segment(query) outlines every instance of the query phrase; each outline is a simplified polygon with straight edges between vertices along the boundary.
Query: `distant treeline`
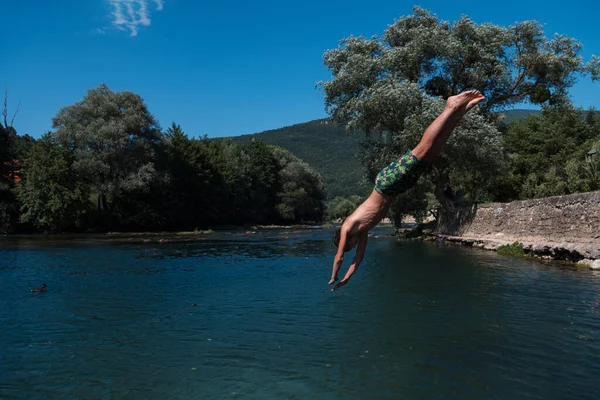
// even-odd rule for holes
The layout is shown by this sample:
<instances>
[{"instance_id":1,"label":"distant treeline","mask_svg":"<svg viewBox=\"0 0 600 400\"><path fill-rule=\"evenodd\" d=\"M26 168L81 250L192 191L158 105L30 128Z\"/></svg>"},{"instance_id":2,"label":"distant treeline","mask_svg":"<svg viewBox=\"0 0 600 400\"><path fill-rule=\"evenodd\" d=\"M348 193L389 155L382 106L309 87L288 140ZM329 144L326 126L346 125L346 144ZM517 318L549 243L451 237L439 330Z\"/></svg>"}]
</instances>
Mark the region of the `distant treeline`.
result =
<instances>
[{"instance_id":1,"label":"distant treeline","mask_svg":"<svg viewBox=\"0 0 600 400\"><path fill-rule=\"evenodd\" d=\"M130 92L114 92L104 85L89 91L83 100L60 110L53 120L54 131L44 134L37 142L28 136L20 137L6 118L0 130L0 232L28 231L71 232L129 230L190 230L227 225L321 222L325 211L325 190L321 177L307 164L284 149L255 141L241 145L228 140L190 139L176 123L163 132L139 96Z\"/></svg>"}]
</instances>

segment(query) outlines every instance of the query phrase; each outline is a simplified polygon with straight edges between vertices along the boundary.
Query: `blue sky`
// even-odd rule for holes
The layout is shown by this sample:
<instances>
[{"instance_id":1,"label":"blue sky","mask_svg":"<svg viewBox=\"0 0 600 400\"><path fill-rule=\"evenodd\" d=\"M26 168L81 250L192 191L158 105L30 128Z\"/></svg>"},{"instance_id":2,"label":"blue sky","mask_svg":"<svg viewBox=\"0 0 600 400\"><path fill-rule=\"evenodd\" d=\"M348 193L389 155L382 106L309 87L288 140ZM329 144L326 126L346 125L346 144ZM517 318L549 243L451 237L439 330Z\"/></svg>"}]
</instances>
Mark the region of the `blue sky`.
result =
<instances>
[{"instance_id":1,"label":"blue sky","mask_svg":"<svg viewBox=\"0 0 600 400\"><path fill-rule=\"evenodd\" d=\"M465 13L478 23L489 22L505 26L521 20L535 19L546 25L546 34L562 33L578 39L583 45L583 55L586 60L593 54L600 55L600 40L597 17L600 13L600 3L595 0L552 1L454 2L435 0L412 2L381 0L375 3L363 1L250 1L228 0L210 2L183 0L22 0L18 1L2 0L4 33L1 37L0 85L9 89L9 112L21 103L15 126L20 134L28 133L36 137L51 129L51 119L61 107L79 101L89 89L103 82L114 90L129 90L141 95L164 128L176 121L190 135L229 136L252 133L325 117L322 94L315 87L316 81L329 79L329 74L321 61L324 50L337 47L339 40L350 35L381 35L387 26L400 16L410 14L415 3L428 9L442 19L453 21ZM600 84L583 79L571 91L575 105L600 107Z\"/></svg>"}]
</instances>

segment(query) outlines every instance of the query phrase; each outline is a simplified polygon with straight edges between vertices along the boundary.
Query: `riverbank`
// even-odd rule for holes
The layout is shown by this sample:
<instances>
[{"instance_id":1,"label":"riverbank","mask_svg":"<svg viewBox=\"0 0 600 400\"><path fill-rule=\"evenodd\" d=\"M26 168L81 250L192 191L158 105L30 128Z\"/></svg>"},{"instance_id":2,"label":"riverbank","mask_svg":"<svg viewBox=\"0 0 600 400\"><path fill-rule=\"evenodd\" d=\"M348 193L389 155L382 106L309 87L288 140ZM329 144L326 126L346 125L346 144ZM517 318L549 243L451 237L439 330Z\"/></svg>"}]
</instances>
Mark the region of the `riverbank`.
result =
<instances>
[{"instance_id":1,"label":"riverbank","mask_svg":"<svg viewBox=\"0 0 600 400\"><path fill-rule=\"evenodd\" d=\"M500 247L510 245L514 243L520 243L523 247L525 254L549 260L556 260L574 262L578 264L590 267L592 269L600 269L600 249L596 246L579 243L528 242L511 241L489 238L479 238L458 236L440 235L435 235L436 240L444 242L489 250L497 251Z\"/></svg>"},{"instance_id":2,"label":"riverbank","mask_svg":"<svg viewBox=\"0 0 600 400\"><path fill-rule=\"evenodd\" d=\"M573 262L589 266L594 269L600 269L600 191L506 203L479 204L459 209L451 215L443 215L435 227L431 226L422 233L427 239L496 251L499 247L517 243L522 244L525 254L545 259ZM399 235L418 236L421 232L403 232L400 230Z\"/></svg>"},{"instance_id":3,"label":"riverbank","mask_svg":"<svg viewBox=\"0 0 600 400\"><path fill-rule=\"evenodd\" d=\"M547 260L562 261L574 263L594 269L600 269L600 249L598 246L582 243L561 243L541 241L534 242L515 239L511 240L497 238L483 237L455 236L435 233L432 229L419 230L402 228L397 230L395 235L408 240L412 239L457 245L495 251L504 246L510 246L516 243L522 246L525 255Z\"/></svg>"}]
</instances>

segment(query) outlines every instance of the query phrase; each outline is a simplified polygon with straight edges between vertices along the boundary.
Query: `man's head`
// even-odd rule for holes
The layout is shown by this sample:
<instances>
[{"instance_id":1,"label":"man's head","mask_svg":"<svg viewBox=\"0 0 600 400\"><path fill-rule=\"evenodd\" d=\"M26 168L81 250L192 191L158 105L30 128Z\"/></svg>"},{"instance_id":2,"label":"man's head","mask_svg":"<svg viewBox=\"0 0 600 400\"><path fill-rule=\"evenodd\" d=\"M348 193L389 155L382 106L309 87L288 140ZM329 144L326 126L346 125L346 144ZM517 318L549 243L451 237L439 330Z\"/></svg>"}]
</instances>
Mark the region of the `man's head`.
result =
<instances>
[{"instance_id":1,"label":"man's head","mask_svg":"<svg viewBox=\"0 0 600 400\"><path fill-rule=\"evenodd\" d=\"M357 242L353 237L354 236L350 235L346 238L345 249L344 247L344 252L346 252L350 250L356 246ZM333 240L334 243L336 248L339 248L339 243L341 239L341 227L337 227L334 231Z\"/></svg>"}]
</instances>

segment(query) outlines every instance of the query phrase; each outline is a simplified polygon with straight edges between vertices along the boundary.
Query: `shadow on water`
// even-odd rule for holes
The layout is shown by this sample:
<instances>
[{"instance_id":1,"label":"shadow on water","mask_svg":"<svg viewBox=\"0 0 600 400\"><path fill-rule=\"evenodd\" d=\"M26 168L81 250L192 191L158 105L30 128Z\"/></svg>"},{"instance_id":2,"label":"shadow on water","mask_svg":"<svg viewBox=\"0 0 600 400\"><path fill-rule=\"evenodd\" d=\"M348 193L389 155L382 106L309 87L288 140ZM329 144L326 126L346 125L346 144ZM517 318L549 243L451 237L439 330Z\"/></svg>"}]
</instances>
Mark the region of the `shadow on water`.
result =
<instances>
[{"instance_id":1,"label":"shadow on water","mask_svg":"<svg viewBox=\"0 0 600 400\"><path fill-rule=\"evenodd\" d=\"M600 275L590 271L526 260L506 258L480 250L401 241L376 233L370 238L365 261L349 285L332 294L327 285L334 253L330 231L219 232L196 241L167 242L105 241L89 237L42 241L24 238L0 246L0 280L3 284L0 348L0 398L209 398L404 398L408 399L551 398L597 399L600 394L595 380L600 372ZM28 288L48 283L48 292L32 294Z\"/></svg>"}]
</instances>

